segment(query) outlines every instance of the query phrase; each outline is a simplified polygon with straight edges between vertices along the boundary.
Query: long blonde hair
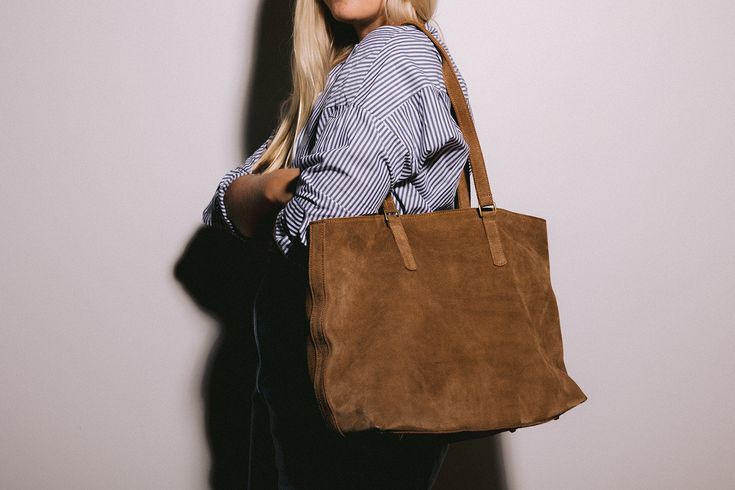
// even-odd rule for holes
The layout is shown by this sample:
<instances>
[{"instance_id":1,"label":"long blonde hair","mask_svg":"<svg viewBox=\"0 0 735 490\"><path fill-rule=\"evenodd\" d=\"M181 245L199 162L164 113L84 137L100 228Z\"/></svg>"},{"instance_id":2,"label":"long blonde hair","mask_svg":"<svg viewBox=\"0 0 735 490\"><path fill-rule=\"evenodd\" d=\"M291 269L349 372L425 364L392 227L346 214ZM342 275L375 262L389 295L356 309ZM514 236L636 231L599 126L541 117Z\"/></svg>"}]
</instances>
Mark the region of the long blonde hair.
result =
<instances>
[{"instance_id":1,"label":"long blonde hair","mask_svg":"<svg viewBox=\"0 0 735 490\"><path fill-rule=\"evenodd\" d=\"M263 173L290 166L295 150L295 139L310 117L314 100L324 88L329 71L348 56L358 40L355 32L351 25L335 21L323 0L297 0L294 11L293 34L293 46L291 60L292 84L292 92L280 105L280 116L272 140L260 158L252 166L252 172ZM383 6L387 24L397 24L410 20L425 23L432 19L436 8L436 0L384 0Z\"/></svg>"}]
</instances>

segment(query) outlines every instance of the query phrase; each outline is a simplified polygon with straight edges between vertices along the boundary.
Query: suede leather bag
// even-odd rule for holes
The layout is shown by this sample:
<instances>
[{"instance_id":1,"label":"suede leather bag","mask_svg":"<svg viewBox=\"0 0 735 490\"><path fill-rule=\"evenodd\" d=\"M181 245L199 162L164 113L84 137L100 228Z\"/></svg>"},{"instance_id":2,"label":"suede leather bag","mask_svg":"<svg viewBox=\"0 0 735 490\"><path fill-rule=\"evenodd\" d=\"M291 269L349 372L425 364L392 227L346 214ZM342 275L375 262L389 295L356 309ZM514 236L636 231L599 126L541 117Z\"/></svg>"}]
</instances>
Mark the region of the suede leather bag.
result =
<instances>
[{"instance_id":1,"label":"suede leather bag","mask_svg":"<svg viewBox=\"0 0 735 490\"><path fill-rule=\"evenodd\" d=\"M423 25L408 21L428 35L442 56L444 78L457 122L470 148L469 162L479 207L470 207L470 168L466 165L459 180L457 208L418 214L398 214L390 191L377 214L315 220L308 226L308 292L305 306L311 328L306 348L309 373L325 424L343 436L371 431L387 434L440 434L450 441L476 438L552 421L588 398L570 377L565 367L557 301L551 284L545 219L497 208L492 197L480 145L464 94L445 50Z\"/></svg>"}]
</instances>

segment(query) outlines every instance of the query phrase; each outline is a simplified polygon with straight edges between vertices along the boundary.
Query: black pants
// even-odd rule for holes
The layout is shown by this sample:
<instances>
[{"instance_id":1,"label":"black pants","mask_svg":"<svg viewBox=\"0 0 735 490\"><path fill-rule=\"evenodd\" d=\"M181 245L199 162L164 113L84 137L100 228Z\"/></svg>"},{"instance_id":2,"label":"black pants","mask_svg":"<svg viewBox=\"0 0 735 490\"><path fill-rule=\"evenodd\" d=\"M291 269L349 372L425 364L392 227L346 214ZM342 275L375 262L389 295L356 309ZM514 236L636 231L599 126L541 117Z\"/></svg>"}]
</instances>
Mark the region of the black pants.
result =
<instances>
[{"instance_id":1,"label":"black pants","mask_svg":"<svg viewBox=\"0 0 735 490\"><path fill-rule=\"evenodd\" d=\"M403 438L366 432L358 437L343 438L329 429L321 417L308 372L306 354L309 327L304 304L308 285L305 267L285 258L277 251L272 254L270 266L258 290L254 307L254 330L260 359L254 396L262 396L268 409L280 490L350 490L354 489L379 490L426 490L431 488L446 454L448 444L422 436L407 436ZM259 454L255 444L250 451Z\"/></svg>"}]
</instances>

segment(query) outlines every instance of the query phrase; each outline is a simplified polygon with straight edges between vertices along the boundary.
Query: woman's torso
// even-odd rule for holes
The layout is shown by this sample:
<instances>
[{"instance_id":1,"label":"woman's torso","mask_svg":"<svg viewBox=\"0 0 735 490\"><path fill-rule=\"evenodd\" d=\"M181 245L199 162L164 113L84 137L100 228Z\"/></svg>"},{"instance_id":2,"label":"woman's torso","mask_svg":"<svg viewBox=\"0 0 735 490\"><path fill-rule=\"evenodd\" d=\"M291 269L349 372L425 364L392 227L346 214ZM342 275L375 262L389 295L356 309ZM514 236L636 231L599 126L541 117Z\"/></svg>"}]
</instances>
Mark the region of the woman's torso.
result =
<instances>
[{"instance_id":1,"label":"woman's torso","mask_svg":"<svg viewBox=\"0 0 735 490\"><path fill-rule=\"evenodd\" d=\"M442 72L441 54L428 37L413 25L392 26L387 24L369 32L354 48L346 59L332 68L328 75L324 90L316 97L312 112L304 128L297 137L294 165L307 161L314 143L328 126L328 122L351 104L365 102L358 99L365 93L377 94L370 102L371 111L389 110L400 102L389 87L367 90L365 85L373 82L365 77L370 71L377 55L395 35L410 37L409 43L404 39L402 43L414 64L420 68L422 80L418 83L430 84L438 92L447 111L451 106ZM469 148L463 140L459 144L449 145L426 157L433 160L430 165L424 165L393 188L399 213L420 213L453 207L453 199L449 199L448 187L455 188L459 176L456 163L468 161ZM469 106L467 86L437 28L428 22L424 25L440 43L448 54ZM447 124L430 120L425 123L430 127L427 131L446 132L446 128L431 128L431 124Z\"/></svg>"}]
</instances>

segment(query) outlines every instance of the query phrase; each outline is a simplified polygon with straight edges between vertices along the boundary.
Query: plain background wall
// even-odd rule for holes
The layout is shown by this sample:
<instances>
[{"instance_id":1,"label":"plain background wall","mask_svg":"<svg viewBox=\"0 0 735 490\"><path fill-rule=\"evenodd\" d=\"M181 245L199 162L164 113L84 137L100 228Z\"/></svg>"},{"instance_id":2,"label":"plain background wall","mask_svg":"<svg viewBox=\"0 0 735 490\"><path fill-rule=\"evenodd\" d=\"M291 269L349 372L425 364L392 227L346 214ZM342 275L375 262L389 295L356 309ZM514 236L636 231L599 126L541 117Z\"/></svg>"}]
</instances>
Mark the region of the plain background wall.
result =
<instances>
[{"instance_id":1,"label":"plain background wall","mask_svg":"<svg viewBox=\"0 0 735 490\"><path fill-rule=\"evenodd\" d=\"M175 267L201 226L201 214L221 176L259 144L275 120L274 105L288 83L284 76L267 81L253 68L262 51L288 48L288 33L273 27L288 19L287 3L224 0L211 4L190 1L26 2L6 0L0 10L0 197L2 205L0 383L0 487L4 489L205 489L212 458L206 442L202 381L218 337L218 322L195 302L175 274ZM466 80L494 191L500 207L547 218L553 283L561 311L567 368L590 399L555 422L499 437L506 486L514 489L733 488L735 328L735 238L732 204L735 176L735 3L729 0L524 1L440 0L438 22ZM283 73L284 61L267 73ZM252 96L255 85L267 101Z\"/></svg>"}]
</instances>

